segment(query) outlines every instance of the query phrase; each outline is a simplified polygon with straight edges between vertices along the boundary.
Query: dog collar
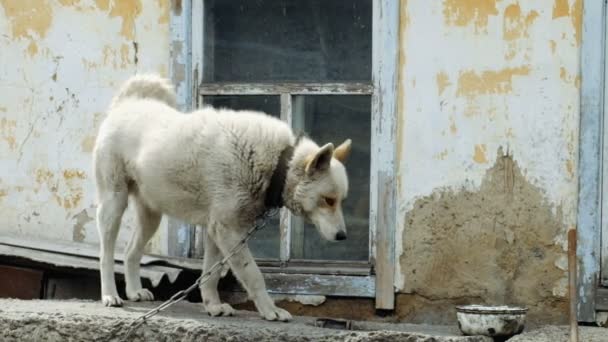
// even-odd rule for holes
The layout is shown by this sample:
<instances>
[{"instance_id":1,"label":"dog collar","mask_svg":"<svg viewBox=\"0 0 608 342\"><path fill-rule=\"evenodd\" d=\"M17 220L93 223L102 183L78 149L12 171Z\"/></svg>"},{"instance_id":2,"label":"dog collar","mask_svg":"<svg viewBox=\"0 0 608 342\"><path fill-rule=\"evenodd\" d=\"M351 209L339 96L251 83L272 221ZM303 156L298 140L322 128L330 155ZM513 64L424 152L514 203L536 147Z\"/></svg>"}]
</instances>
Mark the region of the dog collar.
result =
<instances>
[{"instance_id":1,"label":"dog collar","mask_svg":"<svg viewBox=\"0 0 608 342\"><path fill-rule=\"evenodd\" d=\"M293 155L294 147L289 145L280 153L279 159L271 177L269 185L267 189L264 201L265 206L267 209L284 207L283 193L289 166L289 162Z\"/></svg>"}]
</instances>

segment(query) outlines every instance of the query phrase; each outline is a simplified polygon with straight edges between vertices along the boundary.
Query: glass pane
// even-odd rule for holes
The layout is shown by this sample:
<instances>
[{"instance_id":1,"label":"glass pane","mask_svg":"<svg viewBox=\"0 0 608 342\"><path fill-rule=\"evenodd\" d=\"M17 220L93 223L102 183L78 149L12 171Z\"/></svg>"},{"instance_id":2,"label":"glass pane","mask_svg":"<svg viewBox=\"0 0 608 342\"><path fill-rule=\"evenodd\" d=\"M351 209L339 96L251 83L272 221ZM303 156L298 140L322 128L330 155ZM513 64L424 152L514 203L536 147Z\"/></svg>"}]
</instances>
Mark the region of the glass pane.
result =
<instances>
[{"instance_id":1,"label":"glass pane","mask_svg":"<svg viewBox=\"0 0 608 342\"><path fill-rule=\"evenodd\" d=\"M208 82L228 81L233 82L292 81L307 82L336 81L369 81L371 77L371 46L372 4L371 0L255 0L207 0L205 4L204 71L204 79Z\"/></svg>"},{"instance_id":2,"label":"glass pane","mask_svg":"<svg viewBox=\"0 0 608 342\"><path fill-rule=\"evenodd\" d=\"M353 140L352 151L345 166L349 177L349 191L347 199L342 203L347 231L347 240L335 242L330 242L323 239L312 224L295 223L293 227L292 250L295 259L359 260L367 260L369 247L369 188L370 166L371 122L371 96L295 96L293 100L293 118L295 127L304 131L320 145L330 142L337 146L349 138Z\"/></svg>"},{"instance_id":3,"label":"glass pane","mask_svg":"<svg viewBox=\"0 0 608 342\"><path fill-rule=\"evenodd\" d=\"M204 96L203 100L205 105L211 105L214 107L220 107L238 110L254 110L261 111L278 118L280 117L280 96L231 96L223 96ZM253 237L249 240L249 246L255 258L261 258L278 259L280 255L280 237L279 218L278 215L269 221L263 229L255 233Z\"/></svg>"},{"instance_id":4,"label":"glass pane","mask_svg":"<svg viewBox=\"0 0 608 342\"><path fill-rule=\"evenodd\" d=\"M244 95L216 95L214 96L204 96L203 101L205 105L210 105L216 108L229 108L235 110L252 110L261 111L269 115L280 118L280 96Z\"/></svg>"}]
</instances>

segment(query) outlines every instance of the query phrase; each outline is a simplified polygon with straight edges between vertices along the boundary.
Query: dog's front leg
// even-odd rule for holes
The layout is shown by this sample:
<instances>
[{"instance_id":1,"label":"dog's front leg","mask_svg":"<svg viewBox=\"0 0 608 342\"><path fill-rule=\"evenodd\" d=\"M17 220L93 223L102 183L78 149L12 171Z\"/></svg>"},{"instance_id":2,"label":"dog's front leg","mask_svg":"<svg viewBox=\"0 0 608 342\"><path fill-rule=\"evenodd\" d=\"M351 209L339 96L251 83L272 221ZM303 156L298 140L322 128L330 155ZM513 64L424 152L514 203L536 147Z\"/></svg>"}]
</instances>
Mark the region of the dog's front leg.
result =
<instances>
[{"instance_id":1,"label":"dog's front leg","mask_svg":"<svg viewBox=\"0 0 608 342\"><path fill-rule=\"evenodd\" d=\"M248 247L247 245L231 257L228 262L233 273L245 289L250 297L254 302L260 314L267 320L289 321L293 317L285 310L277 307L266 291L265 283L262 274L257 265ZM246 230L241 229L235 230L223 226L219 224L213 224L208 231L209 235L219 248L224 255L228 255L233 248L241 242Z\"/></svg>"},{"instance_id":2,"label":"dog's front leg","mask_svg":"<svg viewBox=\"0 0 608 342\"><path fill-rule=\"evenodd\" d=\"M203 305L208 314L212 316L230 316L234 314L234 310L228 303L221 303L217 287L223 270L220 269L209 275L207 281L200 285L200 290L203 301ZM211 237L207 230L204 235L204 247L203 272L206 273L218 262L224 257Z\"/></svg>"}]
</instances>

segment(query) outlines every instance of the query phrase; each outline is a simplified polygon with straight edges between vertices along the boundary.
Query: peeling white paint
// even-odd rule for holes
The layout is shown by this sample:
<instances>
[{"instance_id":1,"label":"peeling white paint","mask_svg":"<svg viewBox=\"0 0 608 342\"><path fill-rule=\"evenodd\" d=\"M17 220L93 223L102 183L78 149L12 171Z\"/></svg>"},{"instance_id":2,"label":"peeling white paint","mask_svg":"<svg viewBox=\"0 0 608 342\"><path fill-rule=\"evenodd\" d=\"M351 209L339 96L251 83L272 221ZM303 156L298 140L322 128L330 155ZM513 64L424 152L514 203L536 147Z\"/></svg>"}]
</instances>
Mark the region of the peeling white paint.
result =
<instances>
[{"instance_id":1,"label":"peeling white paint","mask_svg":"<svg viewBox=\"0 0 608 342\"><path fill-rule=\"evenodd\" d=\"M396 255L401 255L405 213L412 209L415 200L441 189L457 191L463 189L474 190L478 188L487 170L494 164L499 147L510 152L528 180L544 191L548 203L562 211L564 228L576 225L577 184L576 173L578 155L579 81L579 49L573 20L575 1L569 1L569 16L553 18L554 1L496 1L496 15L487 15L487 24L479 28L475 19L464 25L448 24L444 16L446 3L464 3L456 1L434 2L412 0L401 3L407 10L401 12L402 28L401 43L405 52L405 60L400 70L403 101L400 126L402 142L398 149L400 184L398 200ZM510 30L514 24L511 16L514 9L519 11L522 24L529 17L530 24L521 28L521 37L506 40L505 27ZM397 262L395 287L402 290L405 280Z\"/></svg>"},{"instance_id":2,"label":"peeling white paint","mask_svg":"<svg viewBox=\"0 0 608 342\"><path fill-rule=\"evenodd\" d=\"M84 210L89 217L94 218L95 192L92 170L91 151L97 129L116 87L131 75L139 71L154 71L166 74L169 67L169 23L160 19L165 14L158 1L146 1L139 14L135 13L133 39L123 33L124 17L109 3L109 9L96 4L104 1L82 0L71 5L49 2L50 25L42 36L26 26L27 37L14 37L15 19L4 7L13 5L0 6L0 45L2 49L0 56L0 122L15 123L8 134L15 142L13 146L0 139L0 188L4 194L0 199L0 215L3 219L2 234L72 241L76 222L75 216ZM85 242L97 243L98 239L95 220L87 220L81 233ZM119 247L123 247L130 235L133 217L129 211L125 216L125 224L119 236ZM158 237L152 241L151 252L163 252ZM33 16L27 24L35 27L37 18ZM36 47L35 52L31 47L32 41Z\"/></svg>"}]
</instances>

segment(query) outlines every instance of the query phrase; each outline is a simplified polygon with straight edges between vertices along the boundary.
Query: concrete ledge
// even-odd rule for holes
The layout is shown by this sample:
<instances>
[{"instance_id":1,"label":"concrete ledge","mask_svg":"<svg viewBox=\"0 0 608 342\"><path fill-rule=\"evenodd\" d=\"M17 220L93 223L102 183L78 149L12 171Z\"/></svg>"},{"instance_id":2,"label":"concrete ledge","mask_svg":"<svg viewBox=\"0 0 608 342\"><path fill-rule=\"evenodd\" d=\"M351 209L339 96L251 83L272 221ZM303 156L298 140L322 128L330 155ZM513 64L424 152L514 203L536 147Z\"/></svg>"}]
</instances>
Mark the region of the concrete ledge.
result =
<instances>
[{"instance_id":1,"label":"concrete ledge","mask_svg":"<svg viewBox=\"0 0 608 342\"><path fill-rule=\"evenodd\" d=\"M570 341L569 334L569 326L544 326L527 331L508 340L510 342L526 342L530 341L539 342L566 342ZM608 329L599 327L587 326L579 326L579 341L584 342L604 342L608 341Z\"/></svg>"},{"instance_id":2,"label":"concrete ledge","mask_svg":"<svg viewBox=\"0 0 608 342\"><path fill-rule=\"evenodd\" d=\"M455 327L365 322L353 322L354 330L340 330L314 327L314 317L297 317L291 323L270 322L264 321L254 312L238 311L236 317L210 317L200 311L200 305L189 303L179 303L149 320L131 336L130 341L306 341L368 341L449 342L492 342L490 338L479 336L467 337L461 336ZM131 321L158 303L137 303L127 302L124 308L106 308L98 302L86 301L47 301L37 300L27 301L7 299L0 299L0 335L4 341L120 341L127 331Z\"/></svg>"}]
</instances>

